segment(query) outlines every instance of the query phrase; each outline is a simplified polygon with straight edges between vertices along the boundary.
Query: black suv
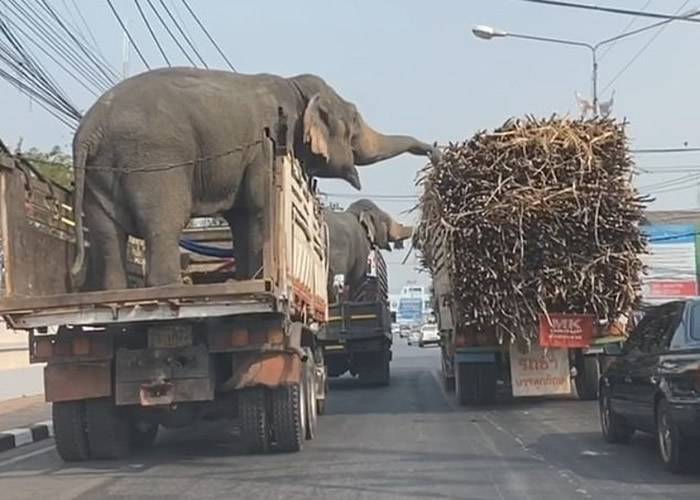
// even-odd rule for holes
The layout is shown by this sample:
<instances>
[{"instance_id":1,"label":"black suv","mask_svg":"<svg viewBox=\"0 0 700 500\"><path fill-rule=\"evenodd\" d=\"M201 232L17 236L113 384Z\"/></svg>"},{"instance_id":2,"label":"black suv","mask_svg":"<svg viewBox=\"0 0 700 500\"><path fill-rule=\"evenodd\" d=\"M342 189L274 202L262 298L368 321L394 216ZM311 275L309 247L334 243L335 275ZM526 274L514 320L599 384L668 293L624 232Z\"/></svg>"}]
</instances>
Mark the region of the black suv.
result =
<instances>
[{"instance_id":1,"label":"black suv","mask_svg":"<svg viewBox=\"0 0 700 500\"><path fill-rule=\"evenodd\" d=\"M700 437L700 300L692 299L672 302L649 308L624 345L622 350L601 377L599 396L601 425L604 438L610 443L627 443L636 430L656 434L661 458L668 469L674 472L681 472L692 462L693 452L699 449L694 438Z\"/></svg>"}]
</instances>

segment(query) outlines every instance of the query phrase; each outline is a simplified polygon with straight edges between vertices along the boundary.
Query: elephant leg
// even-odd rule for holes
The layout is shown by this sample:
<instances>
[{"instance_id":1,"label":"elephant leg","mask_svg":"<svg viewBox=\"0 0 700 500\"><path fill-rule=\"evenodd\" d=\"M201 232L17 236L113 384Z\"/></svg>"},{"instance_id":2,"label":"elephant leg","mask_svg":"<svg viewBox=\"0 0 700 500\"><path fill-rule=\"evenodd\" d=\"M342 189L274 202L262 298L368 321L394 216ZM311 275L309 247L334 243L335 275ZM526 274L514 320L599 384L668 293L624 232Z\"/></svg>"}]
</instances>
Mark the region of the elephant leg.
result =
<instances>
[{"instance_id":1,"label":"elephant leg","mask_svg":"<svg viewBox=\"0 0 700 500\"><path fill-rule=\"evenodd\" d=\"M262 266L262 249L263 245L262 224L262 213L238 211L233 211L225 216L231 229L234 243L234 255L236 266L236 271L235 275L237 280L243 280L252 279Z\"/></svg>"},{"instance_id":2,"label":"elephant leg","mask_svg":"<svg viewBox=\"0 0 700 500\"><path fill-rule=\"evenodd\" d=\"M146 286L150 287L176 285L181 283L181 270L179 240L180 231L175 231L161 232L147 236L145 240L146 246Z\"/></svg>"},{"instance_id":3,"label":"elephant leg","mask_svg":"<svg viewBox=\"0 0 700 500\"><path fill-rule=\"evenodd\" d=\"M109 290L126 289L128 285L127 280L127 243L128 237L125 231L117 224L103 211L97 207L86 208L85 213L86 223L90 230L90 269L96 274L87 279L95 289Z\"/></svg>"}]
</instances>

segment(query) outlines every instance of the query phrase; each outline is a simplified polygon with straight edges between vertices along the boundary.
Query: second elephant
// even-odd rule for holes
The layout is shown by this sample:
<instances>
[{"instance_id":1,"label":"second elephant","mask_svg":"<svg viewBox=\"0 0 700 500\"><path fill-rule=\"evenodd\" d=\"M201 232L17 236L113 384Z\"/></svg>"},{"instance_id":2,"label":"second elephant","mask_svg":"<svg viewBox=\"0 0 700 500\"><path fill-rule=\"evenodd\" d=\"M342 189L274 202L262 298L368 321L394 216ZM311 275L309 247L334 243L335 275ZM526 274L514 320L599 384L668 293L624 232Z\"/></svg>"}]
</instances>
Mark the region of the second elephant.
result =
<instances>
[{"instance_id":1,"label":"second elephant","mask_svg":"<svg viewBox=\"0 0 700 500\"><path fill-rule=\"evenodd\" d=\"M380 249L391 250L390 242L398 243L411 237L413 231L412 227L403 225L393 220L390 216L371 201L366 199L362 199L353 203L344 211L334 211L327 209L323 213L329 229L330 263L328 288L329 302L333 302L336 295L333 284L335 275L343 275L345 286L349 288L350 297L362 282L367 272L369 252L373 246Z\"/></svg>"}]
</instances>

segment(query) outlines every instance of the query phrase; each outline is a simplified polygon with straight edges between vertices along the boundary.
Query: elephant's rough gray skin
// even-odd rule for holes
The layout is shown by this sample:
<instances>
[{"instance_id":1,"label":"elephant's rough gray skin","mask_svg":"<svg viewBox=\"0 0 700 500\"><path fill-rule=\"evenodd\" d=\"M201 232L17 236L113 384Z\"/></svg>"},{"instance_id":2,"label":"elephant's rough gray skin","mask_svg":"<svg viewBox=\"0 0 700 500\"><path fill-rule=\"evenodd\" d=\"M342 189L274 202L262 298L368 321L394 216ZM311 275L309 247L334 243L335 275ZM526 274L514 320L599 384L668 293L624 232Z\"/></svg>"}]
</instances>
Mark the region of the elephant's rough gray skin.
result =
<instances>
[{"instance_id":1,"label":"elephant's rough gray skin","mask_svg":"<svg viewBox=\"0 0 700 500\"><path fill-rule=\"evenodd\" d=\"M328 294L330 303L337 299L333 284L333 280L336 275L342 275L351 295L362 282L367 272L369 251L373 245L383 250L391 250L390 243L394 242L395 244L411 237L413 231L412 227L403 225L393 220L390 216L371 201L366 199L361 199L348 206L345 211L335 211L328 209L324 209L324 217L329 229L329 242L330 252Z\"/></svg>"},{"instance_id":2,"label":"elephant's rough gray skin","mask_svg":"<svg viewBox=\"0 0 700 500\"><path fill-rule=\"evenodd\" d=\"M238 279L252 278L261 265L262 239L261 230L263 209L269 201L266 188L271 149L261 141L265 129L275 132L279 106L288 115L288 143L312 176L342 178L360 190L360 181L355 165L368 165L405 153L430 156L440 155L437 148L409 136L390 136L378 133L366 124L354 105L342 99L325 81L311 74L287 78L267 74L245 75L222 71L183 68L153 70L125 80L101 96L84 117L73 141L76 178L75 214L83 213L90 235L90 268L95 279L89 289L126 289L126 241L129 234L146 240L146 286L170 285L180 282L178 238L191 217L221 214L229 224L234 237ZM81 275L84 260L83 221L79 215L75 228L79 249L72 271L74 278Z\"/></svg>"}]
</instances>

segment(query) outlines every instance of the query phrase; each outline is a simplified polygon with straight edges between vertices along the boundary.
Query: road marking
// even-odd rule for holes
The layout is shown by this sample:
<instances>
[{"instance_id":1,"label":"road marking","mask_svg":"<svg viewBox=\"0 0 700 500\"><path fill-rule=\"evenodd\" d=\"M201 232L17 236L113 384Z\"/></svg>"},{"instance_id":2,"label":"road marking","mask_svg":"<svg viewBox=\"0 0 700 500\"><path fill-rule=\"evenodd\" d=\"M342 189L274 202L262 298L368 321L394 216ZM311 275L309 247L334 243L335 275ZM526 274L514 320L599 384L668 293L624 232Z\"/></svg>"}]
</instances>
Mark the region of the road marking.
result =
<instances>
[{"instance_id":1,"label":"road marking","mask_svg":"<svg viewBox=\"0 0 700 500\"><path fill-rule=\"evenodd\" d=\"M2 467L26 460L27 459L49 452L55 449L55 444L47 447L37 450L6 460L0 462L0 467Z\"/></svg>"}]
</instances>

